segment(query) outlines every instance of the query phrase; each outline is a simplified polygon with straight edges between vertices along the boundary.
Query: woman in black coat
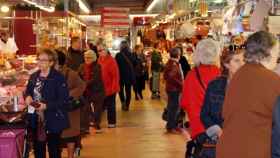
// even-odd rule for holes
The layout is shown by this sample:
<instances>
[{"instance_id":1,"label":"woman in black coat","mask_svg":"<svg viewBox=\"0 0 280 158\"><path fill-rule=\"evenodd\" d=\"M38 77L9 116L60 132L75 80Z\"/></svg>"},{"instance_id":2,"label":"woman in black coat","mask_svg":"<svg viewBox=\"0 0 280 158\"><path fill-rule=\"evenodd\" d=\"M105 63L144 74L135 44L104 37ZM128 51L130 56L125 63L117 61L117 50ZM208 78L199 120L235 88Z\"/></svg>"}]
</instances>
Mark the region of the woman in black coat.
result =
<instances>
[{"instance_id":1,"label":"woman in black coat","mask_svg":"<svg viewBox=\"0 0 280 158\"><path fill-rule=\"evenodd\" d=\"M143 96L142 92L145 88L145 82L146 76L145 76L148 70L147 67L147 61L145 55L142 50L140 45L136 45L134 51L133 55L135 59L136 62L135 63L134 69L135 69L136 82L134 86L135 99L138 100L139 100L139 96L141 100L142 98L143 100Z\"/></svg>"},{"instance_id":2,"label":"woman in black coat","mask_svg":"<svg viewBox=\"0 0 280 158\"><path fill-rule=\"evenodd\" d=\"M48 49L44 49L39 52L38 60L38 64L39 70L32 74L28 82L25 94L25 101L26 105L31 105L29 107L29 111L34 111L31 115L33 119L31 120L33 123L32 130L34 138L33 140L34 148L34 152L35 158L46 158L46 143L48 146L49 158L59 158L61 157L59 148L60 142L59 142L61 134L63 130L69 127L69 122L68 117L67 108L69 97L69 93L66 81L63 75L54 69L53 66L56 59L55 53Z\"/></svg>"}]
</instances>

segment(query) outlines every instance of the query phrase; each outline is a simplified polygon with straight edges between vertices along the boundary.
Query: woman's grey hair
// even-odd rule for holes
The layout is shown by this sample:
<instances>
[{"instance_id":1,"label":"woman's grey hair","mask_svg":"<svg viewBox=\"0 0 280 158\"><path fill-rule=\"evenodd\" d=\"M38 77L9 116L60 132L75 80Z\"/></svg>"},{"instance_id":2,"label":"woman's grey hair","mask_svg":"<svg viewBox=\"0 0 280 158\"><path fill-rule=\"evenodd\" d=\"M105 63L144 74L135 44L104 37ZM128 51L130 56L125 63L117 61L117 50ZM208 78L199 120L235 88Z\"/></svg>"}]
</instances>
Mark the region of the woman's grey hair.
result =
<instances>
[{"instance_id":1,"label":"woman's grey hair","mask_svg":"<svg viewBox=\"0 0 280 158\"><path fill-rule=\"evenodd\" d=\"M248 63L258 63L271 56L271 50L273 47L277 42L276 38L270 33L265 31L260 31L255 33L250 36L249 37L246 43L246 51L244 55L245 59L245 61Z\"/></svg>"},{"instance_id":2,"label":"woman's grey hair","mask_svg":"<svg viewBox=\"0 0 280 158\"><path fill-rule=\"evenodd\" d=\"M206 39L202 40L198 43L194 52L193 60L195 65L197 66L201 64L212 65L213 65L217 64L219 60L219 56L221 51L220 44L212 39Z\"/></svg>"}]
</instances>

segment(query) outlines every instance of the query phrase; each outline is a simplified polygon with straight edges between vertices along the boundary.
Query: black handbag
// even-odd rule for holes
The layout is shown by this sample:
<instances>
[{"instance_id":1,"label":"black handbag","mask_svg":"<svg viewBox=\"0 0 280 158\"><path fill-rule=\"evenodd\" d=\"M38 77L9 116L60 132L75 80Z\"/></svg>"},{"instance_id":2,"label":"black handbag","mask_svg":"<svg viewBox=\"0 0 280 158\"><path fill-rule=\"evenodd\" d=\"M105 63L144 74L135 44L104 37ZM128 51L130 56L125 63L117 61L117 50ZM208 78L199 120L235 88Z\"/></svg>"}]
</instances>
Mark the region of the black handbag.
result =
<instances>
[{"instance_id":1,"label":"black handbag","mask_svg":"<svg viewBox=\"0 0 280 158\"><path fill-rule=\"evenodd\" d=\"M78 109L85 105L85 99L82 95L79 99L74 99L72 96L69 100L69 103L67 107L67 111L69 112L74 111L77 109Z\"/></svg>"},{"instance_id":2,"label":"black handbag","mask_svg":"<svg viewBox=\"0 0 280 158\"><path fill-rule=\"evenodd\" d=\"M206 133L201 133L203 134L199 134L196 138L192 140L187 142L186 149L185 158L200 158L201 152L203 148L203 144L205 143L208 138L209 140L209 138Z\"/></svg>"}]
</instances>

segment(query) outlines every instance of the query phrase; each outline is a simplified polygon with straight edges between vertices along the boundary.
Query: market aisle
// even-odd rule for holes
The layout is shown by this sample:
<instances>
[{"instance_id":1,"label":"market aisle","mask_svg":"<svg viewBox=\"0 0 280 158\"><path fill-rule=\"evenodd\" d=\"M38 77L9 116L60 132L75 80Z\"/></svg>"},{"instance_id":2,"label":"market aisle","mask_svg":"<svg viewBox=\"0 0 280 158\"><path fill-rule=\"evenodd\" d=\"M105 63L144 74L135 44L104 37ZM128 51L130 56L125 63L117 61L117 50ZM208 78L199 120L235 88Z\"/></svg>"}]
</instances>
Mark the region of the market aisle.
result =
<instances>
[{"instance_id":1,"label":"market aisle","mask_svg":"<svg viewBox=\"0 0 280 158\"><path fill-rule=\"evenodd\" d=\"M149 98L147 93L144 101L132 101L132 109L128 112L122 112L119 108L119 99L117 104L118 106L118 127L115 129L108 129L105 121L103 121L103 128L104 132L101 134L95 134L93 129L91 132L92 134L83 139L83 144L84 148L81 152L81 158L130 158L180 158L184 157L184 152L185 142L183 136L179 135L172 135L166 134L164 128L165 124L161 119L161 113L163 108L165 104L163 101L153 101Z\"/></svg>"}]
</instances>

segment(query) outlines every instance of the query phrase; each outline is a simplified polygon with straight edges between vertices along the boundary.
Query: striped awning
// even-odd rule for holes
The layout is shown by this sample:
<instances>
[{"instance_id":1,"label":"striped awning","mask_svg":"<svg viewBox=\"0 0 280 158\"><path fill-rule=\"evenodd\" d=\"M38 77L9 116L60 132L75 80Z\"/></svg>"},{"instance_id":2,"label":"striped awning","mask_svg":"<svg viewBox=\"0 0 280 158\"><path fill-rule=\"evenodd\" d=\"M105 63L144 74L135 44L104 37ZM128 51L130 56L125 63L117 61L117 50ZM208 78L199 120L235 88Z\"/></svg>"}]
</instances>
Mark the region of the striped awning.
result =
<instances>
[{"instance_id":1,"label":"striped awning","mask_svg":"<svg viewBox=\"0 0 280 158\"><path fill-rule=\"evenodd\" d=\"M129 13L129 8L120 8L110 7L106 7L101 10L101 25L106 28L129 28L130 24Z\"/></svg>"}]
</instances>

